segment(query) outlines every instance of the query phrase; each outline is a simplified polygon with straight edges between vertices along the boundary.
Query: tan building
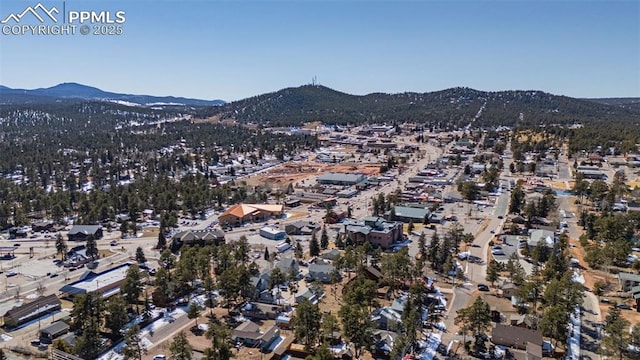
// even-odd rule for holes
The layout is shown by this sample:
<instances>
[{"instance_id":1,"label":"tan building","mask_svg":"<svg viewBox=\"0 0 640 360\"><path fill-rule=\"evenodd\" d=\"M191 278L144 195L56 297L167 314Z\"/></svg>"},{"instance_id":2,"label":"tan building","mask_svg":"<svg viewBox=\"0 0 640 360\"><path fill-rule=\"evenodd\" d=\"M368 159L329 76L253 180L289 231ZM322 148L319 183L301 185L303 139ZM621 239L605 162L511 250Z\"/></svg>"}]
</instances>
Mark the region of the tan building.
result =
<instances>
[{"instance_id":1,"label":"tan building","mask_svg":"<svg viewBox=\"0 0 640 360\"><path fill-rule=\"evenodd\" d=\"M231 207L219 216L219 222L221 226L239 226L243 223L261 221L274 217L278 217L282 215L283 211L283 205L275 204L238 204Z\"/></svg>"}]
</instances>

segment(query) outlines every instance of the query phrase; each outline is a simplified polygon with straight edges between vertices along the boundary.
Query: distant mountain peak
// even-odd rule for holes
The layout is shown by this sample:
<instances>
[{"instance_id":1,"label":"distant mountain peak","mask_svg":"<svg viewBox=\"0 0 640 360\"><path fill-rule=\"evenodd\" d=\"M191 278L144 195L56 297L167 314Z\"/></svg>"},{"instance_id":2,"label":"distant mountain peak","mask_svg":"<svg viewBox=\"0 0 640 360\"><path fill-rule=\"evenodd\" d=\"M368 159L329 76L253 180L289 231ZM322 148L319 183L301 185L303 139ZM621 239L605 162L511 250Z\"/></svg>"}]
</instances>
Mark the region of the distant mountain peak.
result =
<instances>
[{"instance_id":1,"label":"distant mountain peak","mask_svg":"<svg viewBox=\"0 0 640 360\"><path fill-rule=\"evenodd\" d=\"M133 104L141 104L141 106L157 106L157 104L165 104L165 106L217 106L225 103L221 100L204 100L179 97L123 94L110 92L106 92L98 88L74 82L66 82L46 88L40 88L31 90L17 89L13 89L0 85L0 91L5 95L15 95L13 103L20 102L22 99L30 103L42 101L48 102L56 98L65 98L117 102ZM22 97L16 97L18 95Z\"/></svg>"}]
</instances>

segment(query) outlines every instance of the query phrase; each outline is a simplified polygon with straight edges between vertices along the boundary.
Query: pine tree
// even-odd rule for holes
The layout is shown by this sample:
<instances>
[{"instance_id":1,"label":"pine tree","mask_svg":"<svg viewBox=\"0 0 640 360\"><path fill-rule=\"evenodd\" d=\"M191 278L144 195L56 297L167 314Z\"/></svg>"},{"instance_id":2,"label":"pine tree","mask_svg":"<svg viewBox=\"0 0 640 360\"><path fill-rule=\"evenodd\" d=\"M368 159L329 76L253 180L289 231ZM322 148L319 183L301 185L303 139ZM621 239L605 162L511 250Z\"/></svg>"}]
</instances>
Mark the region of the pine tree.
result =
<instances>
[{"instance_id":1,"label":"pine tree","mask_svg":"<svg viewBox=\"0 0 640 360\"><path fill-rule=\"evenodd\" d=\"M89 235L87 239L86 246L86 254L91 256L92 259L98 256L98 252L97 243L95 238L93 235Z\"/></svg>"},{"instance_id":2,"label":"pine tree","mask_svg":"<svg viewBox=\"0 0 640 360\"><path fill-rule=\"evenodd\" d=\"M140 329L138 325L134 325L130 328L129 328L125 335L125 345L122 351L125 359L134 359L141 360L142 358L143 348L140 344L140 340L141 340L139 335Z\"/></svg>"},{"instance_id":3,"label":"pine tree","mask_svg":"<svg viewBox=\"0 0 640 360\"><path fill-rule=\"evenodd\" d=\"M181 330L174 338L173 342L171 342L170 346L171 360L191 360L193 356L193 351L191 346L189 343L185 333Z\"/></svg>"},{"instance_id":4,"label":"pine tree","mask_svg":"<svg viewBox=\"0 0 640 360\"><path fill-rule=\"evenodd\" d=\"M156 245L156 249L162 250L166 248L167 244L166 238L164 233L164 229L161 228L158 235L158 241Z\"/></svg>"},{"instance_id":5,"label":"pine tree","mask_svg":"<svg viewBox=\"0 0 640 360\"><path fill-rule=\"evenodd\" d=\"M189 306L187 313L188 318L191 319L195 319L195 325L197 328L197 320L200 315L200 309L198 305L196 303L192 302Z\"/></svg>"},{"instance_id":6,"label":"pine tree","mask_svg":"<svg viewBox=\"0 0 640 360\"><path fill-rule=\"evenodd\" d=\"M492 284L492 287L499 278L499 271L500 271L498 262L492 259L489 263L487 267L486 276L486 280Z\"/></svg>"},{"instance_id":7,"label":"pine tree","mask_svg":"<svg viewBox=\"0 0 640 360\"><path fill-rule=\"evenodd\" d=\"M144 252L142 248L143 247L137 247L135 256L136 260L139 264L143 264L147 262Z\"/></svg>"},{"instance_id":8,"label":"pine tree","mask_svg":"<svg viewBox=\"0 0 640 360\"><path fill-rule=\"evenodd\" d=\"M320 245L319 243L315 232L313 232L311 240L309 246L309 251L311 256L318 256L320 253Z\"/></svg>"},{"instance_id":9,"label":"pine tree","mask_svg":"<svg viewBox=\"0 0 640 360\"><path fill-rule=\"evenodd\" d=\"M265 246L264 260L267 261L271 260L270 259L270 255L267 247Z\"/></svg>"},{"instance_id":10,"label":"pine tree","mask_svg":"<svg viewBox=\"0 0 640 360\"><path fill-rule=\"evenodd\" d=\"M67 245L64 239L60 233L56 236L56 241L55 245L57 253L57 254L62 256L63 260L66 258L67 249Z\"/></svg>"},{"instance_id":11,"label":"pine tree","mask_svg":"<svg viewBox=\"0 0 640 360\"><path fill-rule=\"evenodd\" d=\"M296 242L294 249L294 254L295 258L299 260L303 258L303 250L301 245L300 242Z\"/></svg>"},{"instance_id":12,"label":"pine tree","mask_svg":"<svg viewBox=\"0 0 640 360\"><path fill-rule=\"evenodd\" d=\"M329 238L326 230L326 226L323 225L323 227L320 240L320 245L321 249L327 249L329 244Z\"/></svg>"}]
</instances>

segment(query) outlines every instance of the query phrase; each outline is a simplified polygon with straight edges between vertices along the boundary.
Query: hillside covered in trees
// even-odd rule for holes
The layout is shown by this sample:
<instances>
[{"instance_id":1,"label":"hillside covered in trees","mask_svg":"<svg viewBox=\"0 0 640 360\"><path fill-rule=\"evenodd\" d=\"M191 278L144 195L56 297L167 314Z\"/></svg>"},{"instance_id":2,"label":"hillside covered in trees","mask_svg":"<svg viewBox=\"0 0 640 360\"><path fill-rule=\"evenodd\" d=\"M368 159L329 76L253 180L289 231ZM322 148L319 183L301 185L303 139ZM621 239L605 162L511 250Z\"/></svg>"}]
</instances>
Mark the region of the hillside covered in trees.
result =
<instances>
[{"instance_id":1,"label":"hillside covered in trees","mask_svg":"<svg viewBox=\"0 0 640 360\"><path fill-rule=\"evenodd\" d=\"M621 106L619 102L609 103L553 95L539 91L512 91L488 92L465 88L454 88L428 93L402 93L396 94L376 93L360 96L347 94L319 85L307 85L299 87L290 88L229 103L199 112L199 116L217 116L222 119L231 118L241 122L251 122L274 126L299 125L310 120L338 124L357 124L368 122L388 123L409 121L430 124L434 126L465 126L480 114L474 125L488 127L501 125L512 126L562 125L617 122L636 122L640 117L640 110L631 106Z\"/></svg>"}]
</instances>

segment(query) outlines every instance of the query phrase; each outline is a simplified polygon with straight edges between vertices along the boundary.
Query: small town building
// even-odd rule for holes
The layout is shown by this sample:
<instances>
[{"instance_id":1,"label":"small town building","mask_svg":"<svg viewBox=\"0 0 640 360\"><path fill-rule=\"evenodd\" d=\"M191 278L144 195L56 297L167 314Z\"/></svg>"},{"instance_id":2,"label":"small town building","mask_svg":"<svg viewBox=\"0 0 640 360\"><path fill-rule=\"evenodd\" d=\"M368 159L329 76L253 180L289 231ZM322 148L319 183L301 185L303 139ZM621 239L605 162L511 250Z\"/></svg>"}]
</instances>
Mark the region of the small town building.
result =
<instances>
[{"instance_id":1,"label":"small town building","mask_svg":"<svg viewBox=\"0 0 640 360\"><path fill-rule=\"evenodd\" d=\"M99 273L95 273L92 271L87 271L81 275L80 279L72 283L62 286L60 290L64 297L68 297L71 298L77 295L84 294L91 292L100 292L103 297L108 297L120 292L120 287L126 277L127 271L131 265L127 263L104 271Z\"/></svg>"},{"instance_id":2,"label":"small town building","mask_svg":"<svg viewBox=\"0 0 640 360\"><path fill-rule=\"evenodd\" d=\"M428 223L431 213L428 208L414 207L399 206L395 206L392 210L392 219L397 221L401 221L405 223L413 222L416 223Z\"/></svg>"},{"instance_id":3,"label":"small town building","mask_svg":"<svg viewBox=\"0 0 640 360\"><path fill-rule=\"evenodd\" d=\"M298 222L290 223L285 225L285 232L289 235L311 235L318 230L317 224L306 221L296 221Z\"/></svg>"},{"instance_id":4,"label":"small town building","mask_svg":"<svg viewBox=\"0 0 640 360\"><path fill-rule=\"evenodd\" d=\"M281 240L285 239L287 235L286 232L276 227L269 226L265 226L265 227L260 228L259 233L262 237L272 240Z\"/></svg>"},{"instance_id":5,"label":"small town building","mask_svg":"<svg viewBox=\"0 0 640 360\"><path fill-rule=\"evenodd\" d=\"M74 225L69 231L67 235L69 241L86 241L91 236L97 240L102 238L103 236L102 226L98 225Z\"/></svg>"},{"instance_id":6,"label":"small town building","mask_svg":"<svg viewBox=\"0 0 640 360\"><path fill-rule=\"evenodd\" d=\"M39 337L41 342L47 344L51 344L57 338L69 332L70 328L69 325L62 321L56 321L51 324L41 329L39 333Z\"/></svg>"},{"instance_id":7,"label":"small town building","mask_svg":"<svg viewBox=\"0 0 640 360\"><path fill-rule=\"evenodd\" d=\"M244 223L249 222L263 221L271 218L280 217L283 212L283 205L279 204L238 204L231 207L219 216L219 223L223 226L239 226Z\"/></svg>"},{"instance_id":8,"label":"small town building","mask_svg":"<svg viewBox=\"0 0 640 360\"><path fill-rule=\"evenodd\" d=\"M19 326L45 315L52 313L61 309L61 302L55 294L53 294L46 296L41 296L33 301L11 309L6 312L3 316L4 325L10 328Z\"/></svg>"},{"instance_id":9,"label":"small town building","mask_svg":"<svg viewBox=\"0 0 640 360\"><path fill-rule=\"evenodd\" d=\"M368 242L375 246L385 249L391 248L394 244L403 240L403 231L401 222L387 221L385 219L377 217L364 217L361 221L349 219L343 222L343 228L339 229L340 234L346 234L347 238L347 243L358 245Z\"/></svg>"},{"instance_id":10,"label":"small town building","mask_svg":"<svg viewBox=\"0 0 640 360\"><path fill-rule=\"evenodd\" d=\"M618 278L621 289L621 291L625 292L629 292L633 287L640 285L640 275L631 273L621 272L619 273L618 274Z\"/></svg>"},{"instance_id":11,"label":"small town building","mask_svg":"<svg viewBox=\"0 0 640 360\"><path fill-rule=\"evenodd\" d=\"M225 242L225 234L222 230L216 229L211 230L204 230L182 231L175 234L172 238L172 242L174 242L179 246L186 245L191 246L198 245L202 246L209 245L219 245Z\"/></svg>"},{"instance_id":12,"label":"small town building","mask_svg":"<svg viewBox=\"0 0 640 360\"><path fill-rule=\"evenodd\" d=\"M317 183L325 185L332 185L353 186L360 183L364 182L368 179L365 175L361 174L334 173L325 173L317 177Z\"/></svg>"}]
</instances>

